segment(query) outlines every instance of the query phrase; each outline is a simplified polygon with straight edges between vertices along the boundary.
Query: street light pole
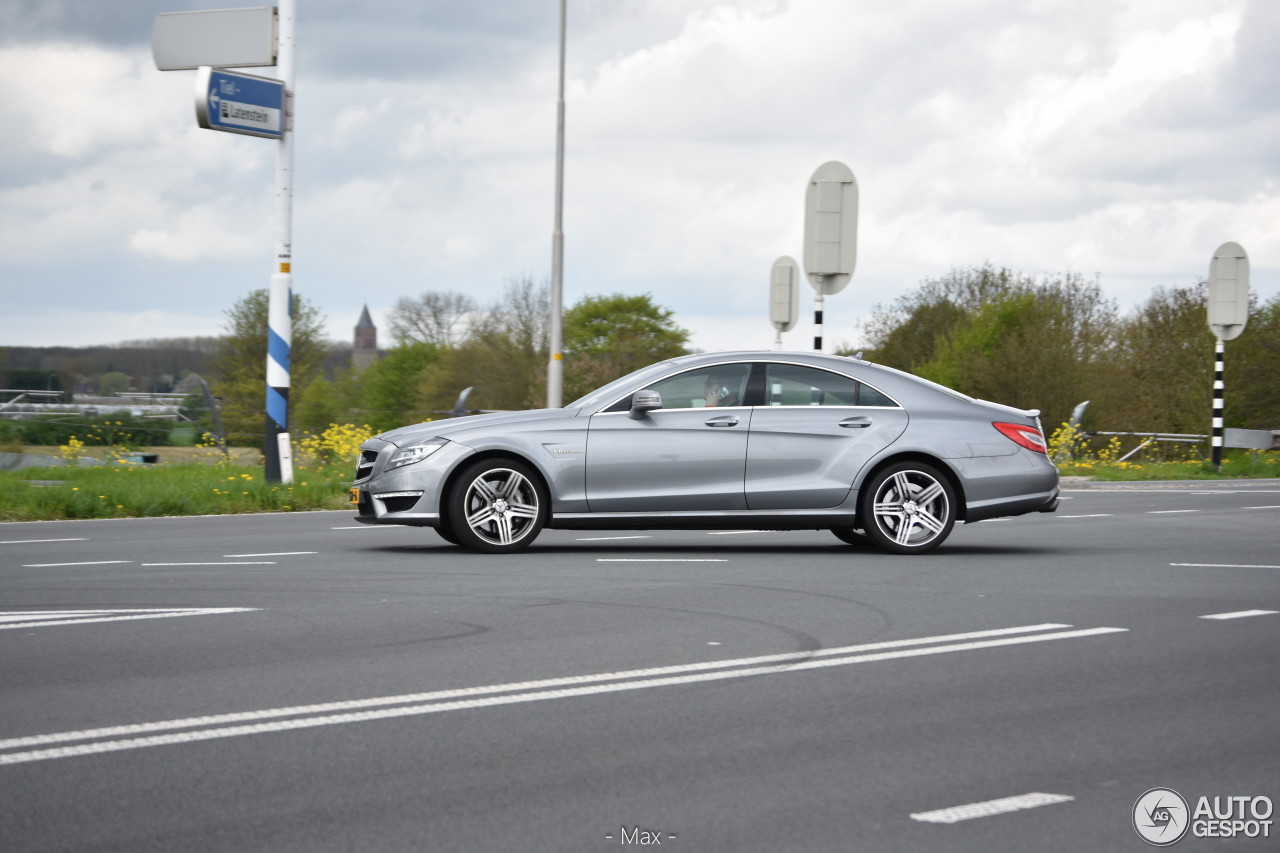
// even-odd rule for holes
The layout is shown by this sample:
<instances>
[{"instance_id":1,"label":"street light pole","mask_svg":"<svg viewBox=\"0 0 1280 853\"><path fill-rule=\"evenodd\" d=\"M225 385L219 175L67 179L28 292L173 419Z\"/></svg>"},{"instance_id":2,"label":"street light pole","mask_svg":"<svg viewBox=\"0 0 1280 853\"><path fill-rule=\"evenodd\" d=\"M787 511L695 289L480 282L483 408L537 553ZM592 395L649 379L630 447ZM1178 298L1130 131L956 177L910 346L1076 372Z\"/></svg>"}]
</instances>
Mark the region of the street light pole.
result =
<instances>
[{"instance_id":1,"label":"street light pole","mask_svg":"<svg viewBox=\"0 0 1280 853\"><path fill-rule=\"evenodd\" d=\"M547 408L562 407L563 367L562 353L563 249L563 190L565 111L566 0L560 0L559 81L557 108L557 130L555 184L555 198L549 342L550 355L547 378Z\"/></svg>"}]
</instances>

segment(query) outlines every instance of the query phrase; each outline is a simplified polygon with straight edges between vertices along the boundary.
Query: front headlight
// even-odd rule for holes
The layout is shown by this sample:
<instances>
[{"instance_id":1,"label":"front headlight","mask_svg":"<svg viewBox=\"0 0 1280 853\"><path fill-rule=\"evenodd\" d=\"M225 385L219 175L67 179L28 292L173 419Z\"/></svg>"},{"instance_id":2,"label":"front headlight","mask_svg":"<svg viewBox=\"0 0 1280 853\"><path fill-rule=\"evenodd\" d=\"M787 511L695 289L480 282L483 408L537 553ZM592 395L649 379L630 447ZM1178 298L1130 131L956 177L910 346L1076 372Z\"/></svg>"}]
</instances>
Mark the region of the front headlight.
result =
<instances>
[{"instance_id":1,"label":"front headlight","mask_svg":"<svg viewBox=\"0 0 1280 853\"><path fill-rule=\"evenodd\" d=\"M437 451L444 446L445 441L441 439L432 439L425 443L404 447L395 451L388 464L386 470L391 470L421 461Z\"/></svg>"}]
</instances>

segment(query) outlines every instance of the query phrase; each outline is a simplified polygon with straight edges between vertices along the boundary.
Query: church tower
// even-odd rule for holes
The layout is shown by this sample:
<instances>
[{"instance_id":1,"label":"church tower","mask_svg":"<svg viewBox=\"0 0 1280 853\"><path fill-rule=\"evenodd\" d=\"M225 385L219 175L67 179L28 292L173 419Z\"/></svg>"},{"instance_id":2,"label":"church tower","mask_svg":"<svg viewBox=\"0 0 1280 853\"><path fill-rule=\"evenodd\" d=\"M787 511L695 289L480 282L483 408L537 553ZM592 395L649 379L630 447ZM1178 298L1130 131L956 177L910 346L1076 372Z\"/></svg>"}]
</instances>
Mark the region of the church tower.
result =
<instances>
[{"instance_id":1,"label":"church tower","mask_svg":"<svg viewBox=\"0 0 1280 853\"><path fill-rule=\"evenodd\" d=\"M360 318L354 329L352 365L356 371L361 371L374 363L377 359L377 330L372 321L366 304L363 308Z\"/></svg>"}]
</instances>

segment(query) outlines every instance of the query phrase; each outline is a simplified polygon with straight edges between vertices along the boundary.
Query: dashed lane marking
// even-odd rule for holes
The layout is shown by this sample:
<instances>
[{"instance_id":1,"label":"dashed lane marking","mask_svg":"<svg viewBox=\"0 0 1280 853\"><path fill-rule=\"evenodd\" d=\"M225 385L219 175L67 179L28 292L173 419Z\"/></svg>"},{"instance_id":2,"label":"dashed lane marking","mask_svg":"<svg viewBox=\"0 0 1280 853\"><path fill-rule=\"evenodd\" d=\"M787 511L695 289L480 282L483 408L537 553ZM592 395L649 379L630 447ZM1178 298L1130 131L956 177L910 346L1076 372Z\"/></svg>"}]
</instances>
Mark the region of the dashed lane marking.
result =
<instances>
[{"instance_id":1,"label":"dashed lane marking","mask_svg":"<svg viewBox=\"0 0 1280 853\"><path fill-rule=\"evenodd\" d=\"M149 609L128 609L57 611L0 611L0 630L7 629L58 626L190 616L253 612L259 608L153 608Z\"/></svg>"},{"instance_id":2,"label":"dashed lane marking","mask_svg":"<svg viewBox=\"0 0 1280 853\"><path fill-rule=\"evenodd\" d=\"M1073 797L1059 794L1041 793L1030 793L1022 795L974 803L926 812L914 813L909 816L916 821L950 824L972 819L992 816L1049 805L1073 801Z\"/></svg>"},{"instance_id":3,"label":"dashed lane marking","mask_svg":"<svg viewBox=\"0 0 1280 853\"><path fill-rule=\"evenodd\" d=\"M1205 615L1198 618L1212 620L1226 620L1267 615L1275 615L1278 611L1270 610L1248 610L1242 611Z\"/></svg>"}]
</instances>

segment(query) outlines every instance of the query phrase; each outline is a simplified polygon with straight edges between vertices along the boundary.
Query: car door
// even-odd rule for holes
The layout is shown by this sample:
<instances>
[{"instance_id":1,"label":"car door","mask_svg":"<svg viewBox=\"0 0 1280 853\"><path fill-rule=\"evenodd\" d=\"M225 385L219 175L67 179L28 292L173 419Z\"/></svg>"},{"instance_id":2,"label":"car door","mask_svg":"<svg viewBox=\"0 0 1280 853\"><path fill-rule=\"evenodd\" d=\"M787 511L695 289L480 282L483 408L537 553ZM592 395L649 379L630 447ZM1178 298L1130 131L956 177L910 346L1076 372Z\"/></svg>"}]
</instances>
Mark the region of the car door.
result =
<instances>
[{"instance_id":1,"label":"car door","mask_svg":"<svg viewBox=\"0 0 1280 853\"><path fill-rule=\"evenodd\" d=\"M753 411L747 452L745 497L750 510L831 508L844 503L859 471L870 459L898 438L907 427L907 413L888 397L849 376L800 364L765 363L764 404Z\"/></svg>"},{"instance_id":2,"label":"car door","mask_svg":"<svg viewBox=\"0 0 1280 853\"><path fill-rule=\"evenodd\" d=\"M586 496L590 512L720 511L745 509L744 482L747 444L752 408L738 405L745 397L750 364L732 363L679 372L642 388L660 393L663 406L635 420L628 415L631 395L590 418L586 454Z\"/></svg>"}]
</instances>

